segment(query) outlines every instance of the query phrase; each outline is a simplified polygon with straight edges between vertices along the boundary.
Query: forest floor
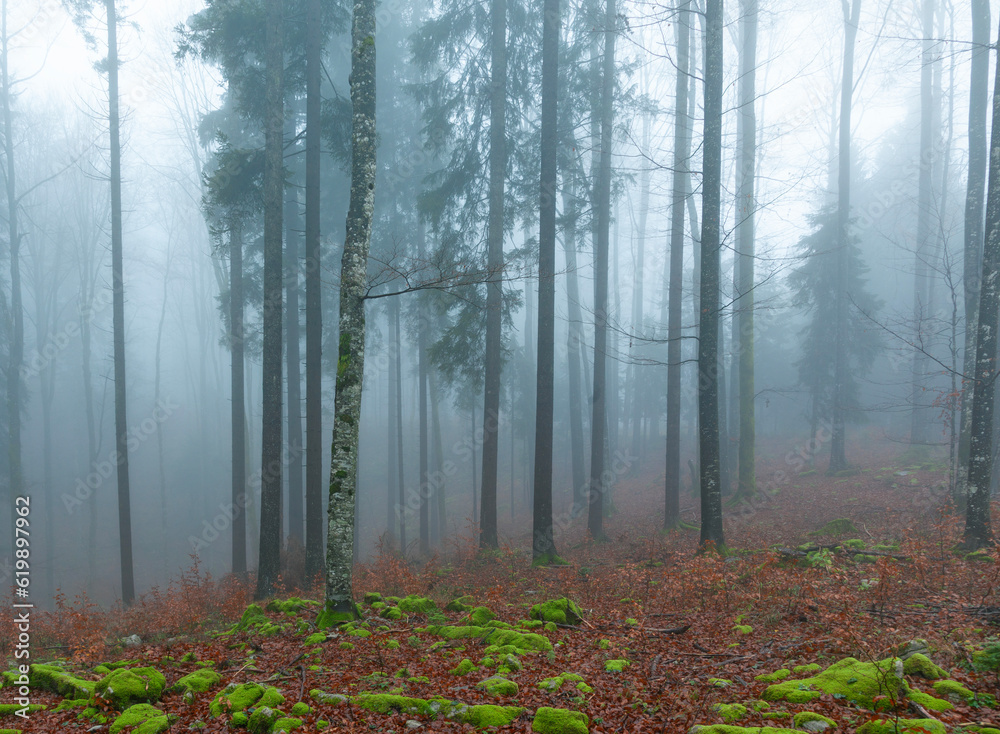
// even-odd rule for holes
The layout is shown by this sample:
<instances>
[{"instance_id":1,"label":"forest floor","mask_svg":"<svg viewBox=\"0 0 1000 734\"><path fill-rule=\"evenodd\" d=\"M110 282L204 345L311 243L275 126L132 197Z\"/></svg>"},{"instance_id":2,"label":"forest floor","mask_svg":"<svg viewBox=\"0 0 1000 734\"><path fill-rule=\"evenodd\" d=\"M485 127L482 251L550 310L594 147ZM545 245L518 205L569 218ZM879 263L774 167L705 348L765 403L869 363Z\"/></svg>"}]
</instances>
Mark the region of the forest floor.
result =
<instances>
[{"instance_id":1,"label":"forest floor","mask_svg":"<svg viewBox=\"0 0 1000 734\"><path fill-rule=\"evenodd\" d=\"M264 611L249 606L247 586L203 578L196 568L165 591L145 595L131 610L102 610L82 599L60 599L60 611L37 616L32 627L32 663L53 662L30 671L30 703L45 706L23 718L14 715L19 691L12 673L0 691L0 726L25 732L128 731L279 732L460 731L485 730L550 734L617 732L685 732L701 724L703 734L800 731L948 733L1000 728L1000 626L1000 557L994 552L966 558L952 550L961 538L962 520L946 513L943 465L919 464L875 449L853 456L859 473L835 479L810 471L785 454L759 464L760 484L781 487L773 497L728 512L725 531L731 555L696 555L697 529L660 533L662 477L640 475L619 481L617 513L608 520L609 543L588 542L582 518L556 540L567 567L531 568L526 534L485 557L470 547L455 547L448 558L416 567L387 554L357 569L355 582L364 622L320 633L315 626L317 604L283 592ZM569 597L582 616L547 624L534 604ZM10 668L17 634L12 627L0 640ZM119 719L119 709L144 700L156 707L136 708ZM131 648L116 642L133 633L144 641ZM922 651L900 666L892 656L906 652ZM681 504L688 511L697 504L688 494Z\"/></svg>"}]
</instances>

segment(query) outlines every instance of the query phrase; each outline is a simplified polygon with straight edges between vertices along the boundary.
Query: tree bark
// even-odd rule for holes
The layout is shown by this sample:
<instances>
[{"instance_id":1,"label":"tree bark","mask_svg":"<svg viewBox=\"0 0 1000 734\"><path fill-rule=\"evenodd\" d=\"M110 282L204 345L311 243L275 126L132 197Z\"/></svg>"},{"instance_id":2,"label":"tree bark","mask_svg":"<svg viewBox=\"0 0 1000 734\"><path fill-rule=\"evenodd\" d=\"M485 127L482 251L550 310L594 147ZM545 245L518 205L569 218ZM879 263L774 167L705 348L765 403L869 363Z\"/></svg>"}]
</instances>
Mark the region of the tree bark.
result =
<instances>
[{"instance_id":1,"label":"tree bark","mask_svg":"<svg viewBox=\"0 0 1000 734\"><path fill-rule=\"evenodd\" d=\"M706 50L705 65L702 226L700 272L699 389L699 427L701 506L701 547L711 544L720 549L724 546L722 517L719 434L718 367L720 264L721 154L723 66L723 0L706 0Z\"/></svg>"},{"instance_id":2,"label":"tree bark","mask_svg":"<svg viewBox=\"0 0 1000 734\"><path fill-rule=\"evenodd\" d=\"M134 598L128 447L128 432L126 400L125 345L121 179L121 160L118 79L117 22L115 0L106 0L108 43L110 168L113 310L113 334L117 468L117 479L122 597L123 604L129 606Z\"/></svg>"},{"instance_id":3,"label":"tree bark","mask_svg":"<svg viewBox=\"0 0 1000 734\"><path fill-rule=\"evenodd\" d=\"M357 0L354 5L352 35L351 99L353 104L351 189L341 270L340 327L328 516L325 605L319 621L321 627L360 617L352 595L352 564L359 433L366 335L364 301L367 278L367 261L371 238L376 174L376 91L375 0Z\"/></svg>"},{"instance_id":4,"label":"tree bark","mask_svg":"<svg viewBox=\"0 0 1000 734\"><path fill-rule=\"evenodd\" d=\"M971 435L972 402L970 386L973 379L976 354L976 335L978 331L978 302L981 277L984 201L987 160L987 121L989 80L990 4L988 0L972 0L972 49L968 133L968 170L964 225L964 300L966 319L963 364L963 379L956 496L963 502L967 490Z\"/></svg>"},{"instance_id":5,"label":"tree bark","mask_svg":"<svg viewBox=\"0 0 1000 734\"><path fill-rule=\"evenodd\" d=\"M504 227L503 217L506 156L505 133L505 115L507 63L506 54L506 0L491 0L492 37L491 42L491 92L490 109L489 204L487 242L487 281L482 468L480 515L480 546L484 548L497 548L497 485L499 417L502 357L502 284Z\"/></svg>"},{"instance_id":6,"label":"tree bark","mask_svg":"<svg viewBox=\"0 0 1000 734\"><path fill-rule=\"evenodd\" d=\"M298 200L295 188L289 186L285 192L285 251L284 256L286 305L285 309L286 325L287 402L286 411L287 430L288 494L288 542L300 548L304 539L302 429L300 339L299 310L299 262L300 250L299 235L295 223L298 218ZM296 131L294 125L289 125L289 137L294 137Z\"/></svg>"},{"instance_id":7,"label":"tree bark","mask_svg":"<svg viewBox=\"0 0 1000 734\"><path fill-rule=\"evenodd\" d=\"M243 257L242 229L240 217L234 214L230 219L230 289L231 407L231 499L233 516L231 549L232 573L240 578L245 578L247 571L246 516L245 509L250 499L247 494L246 467L245 351L244 332Z\"/></svg>"},{"instance_id":8,"label":"tree bark","mask_svg":"<svg viewBox=\"0 0 1000 734\"><path fill-rule=\"evenodd\" d=\"M993 109L993 123L990 144L989 185L986 203L986 219L979 304L975 381L973 387L968 499L963 544L969 551L993 544L990 511L990 488L992 468L994 395L997 373L997 329L1000 324L1000 214L1000 94L996 85L1000 80L1000 57L998 57L994 82Z\"/></svg>"},{"instance_id":9,"label":"tree bark","mask_svg":"<svg viewBox=\"0 0 1000 734\"><path fill-rule=\"evenodd\" d=\"M262 370L261 501L260 533L257 582L255 598L262 599L270 596L280 573L282 461L282 270L283 146L283 0L267 0L265 123L264 213L263 340Z\"/></svg>"},{"instance_id":10,"label":"tree bark","mask_svg":"<svg viewBox=\"0 0 1000 734\"><path fill-rule=\"evenodd\" d=\"M594 540L604 540L604 496L606 491L604 471L606 443L606 384L608 300L608 288L613 110L613 99L615 87L615 61L616 17L615 0L606 0L604 56L602 66L600 110L601 114L600 156L596 183L596 210L597 222L594 277L595 298L594 302L595 328L591 437L591 466L589 488L588 530Z\"/></svg>"},{"instance_id":11,"label":"tree bark","mask_svg":"<svg viewBox=\"0 0 1000 734\"><path fill-rule=\"evenodd\" d=\"M306 253L305 276L306 300L306 465L305 482L306 562L305 566L307 582L311 582L324 568L322 508L322 324L320 267L321 261L320 201L321 147L321 109L320 86L322 40L321 27L321 0L308 0L307 15L306 144L305 199L305 241Z\"/></svg>"},{"instance_id":12,"label":"tree bark","mask_svg":"<svg viewBox=\"0 0 1000 734\"><path fill-rule=\"evenodd\" d=\"M854 49L860 14L861 0L853 0L853 5L849 9L848 0L842 0L845 26L845 36L839 133L839 148L837 222L838 245L837 252L837 281L835 340L836 344L831 451L828 473L832 474L849 469L846 454L846 384L848 376L847 350L846 346L848 310L847 301L848 296L850 243L851 119L854 78Z\"/></svg>"},{"instance_id":13,"label":"tree bark","mask_svg":"<svg viewBox=\"0 0 1000 734\"><path fill-rule=\"evenodd\" d=\"M555 266L557 167L557 118L559 27L559 0L545 0L543 11L543 29L541 107L541 141L538 282L537 374L536 387L533 515L533 563L543 565L550 563L557 557L553 528L552 507L554 348L555 320Z\"/></svg>"},{"instance_id":14,"label":"tree bark","mask_svg":"<svg viewBox=\"0 0 1000 734\"><path fill-rule=\"evenodd\" d=\"M741 130L737 171L739 182L737 210L741 213L737 229L737 273L739 369L739 429L737 498L749 498L756 494L755 467L755 375L754 370L755 248L756 94L756 54L758 15L758 0L741 0L741 63L739 93Z\"/></svg>"},{"instance_id":15,"label":"tree bark","mask_svg":"<svg viewBox=\"0 0 1000 734\"><path fill-rule=\"evenodd\" d=\"M584 391L581 380L582 338L583 321L579 300L576 249L576 224L579 211L575 190L567 186L563 194L566 223L563 240L567 272L567 311L569 318L567 333L567 355L569 382L569 400L573 487L572 492L573 506L571 512L574 518L583 512L586 491L585 452L582 415L584 396Z\"/></svg>"}]
</instances>

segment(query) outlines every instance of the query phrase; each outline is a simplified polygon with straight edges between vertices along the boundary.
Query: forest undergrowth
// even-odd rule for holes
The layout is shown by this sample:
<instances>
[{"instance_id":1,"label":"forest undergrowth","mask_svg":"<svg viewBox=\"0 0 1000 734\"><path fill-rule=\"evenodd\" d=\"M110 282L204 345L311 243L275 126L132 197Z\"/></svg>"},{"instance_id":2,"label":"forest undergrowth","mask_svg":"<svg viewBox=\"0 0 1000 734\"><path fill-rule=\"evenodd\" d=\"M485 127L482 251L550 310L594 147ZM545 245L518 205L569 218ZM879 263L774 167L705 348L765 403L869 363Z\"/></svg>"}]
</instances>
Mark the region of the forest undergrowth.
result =
<instances>
[{"instance_id":1,"label":"forest undergrowth","mask_svg":"<svg viewBox=\"0 0 1000 734\"><path fill-rule=\"evenodd\" d=\"M1000 725L996 699L1000 694L1000 556L995 551L966 557L953 550L961 538L962 520L950 511L942 465L858 450L856 475L834 478L807 469L788 474L785 457L759 463L759 477L779 477L777 494L726 511L727 553L695 554L699 531L684 527L664 534L658 524L662 478L642 473L620 480L606 544L588 541L583 517L555 540L567 566L531 568L528 537L508 537L499 552L484 554L461 542L425 564L407 563L389 552L356 569L355 586L364 622L320 632L314 627L321 589L279 589L267 608L250 606L253 584L203 575L197 565L167 589L147 593L129 609L103 609L83 598L59 597L57 610L33 618L31 660L38 665L31 673L31 703L47 707L16 717L18 686L10 673L0 691L0 726L25 732L128 731L278 732L471 731L477 728L515 732L685 732L700 724L707 734L765 731L959 732ZM118 668L138 671L139 693L125 701L104 689ZM858 661L838 687L823 683L823 670L849 657ZM151 704L132 725L118 712L134 703ZM9 671L17 632L12 628L1 637ZM929 660L897 667L893 656L916 651ZM682 501L686 521L697 522L696 501L688 494ZM536 606L565 598L574 605ZM132 634L142 639L135 647L122 642Z\"/></svg>"}]
</instances>

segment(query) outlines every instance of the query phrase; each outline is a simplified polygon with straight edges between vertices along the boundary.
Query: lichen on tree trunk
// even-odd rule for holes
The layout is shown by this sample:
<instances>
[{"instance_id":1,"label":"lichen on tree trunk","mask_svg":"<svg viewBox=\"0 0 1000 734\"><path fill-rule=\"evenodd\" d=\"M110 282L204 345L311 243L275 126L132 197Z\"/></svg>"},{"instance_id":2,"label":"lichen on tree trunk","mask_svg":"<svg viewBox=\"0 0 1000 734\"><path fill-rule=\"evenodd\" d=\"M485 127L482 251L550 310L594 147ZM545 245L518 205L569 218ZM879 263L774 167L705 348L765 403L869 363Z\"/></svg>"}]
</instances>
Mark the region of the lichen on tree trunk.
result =
<instances>
[{"instance_id":1,"label":"lichen on tree trunk","mask_svg":"<svg viewBox=\"0 0 1000 734\"><path fill-rule=\"evenodd\" d=\"M353 108L351 190L341 271L340 324L328 511L325 604L318 621L320 628L358 617L352 594L353 544L359 432L364 362L365 330L364 298L374 203L376 159L375 89L375 0L359 0L353 7L351 93Z\"/></svg>"}]
</instances>

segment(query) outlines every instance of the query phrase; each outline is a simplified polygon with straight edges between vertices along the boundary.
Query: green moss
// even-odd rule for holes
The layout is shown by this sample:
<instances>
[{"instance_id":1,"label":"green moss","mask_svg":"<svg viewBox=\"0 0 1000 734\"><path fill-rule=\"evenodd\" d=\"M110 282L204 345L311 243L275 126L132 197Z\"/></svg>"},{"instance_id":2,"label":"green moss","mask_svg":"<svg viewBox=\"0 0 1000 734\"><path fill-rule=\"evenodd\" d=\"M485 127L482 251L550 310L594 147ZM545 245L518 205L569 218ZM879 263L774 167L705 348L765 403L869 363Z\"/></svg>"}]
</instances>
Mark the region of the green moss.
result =
<instances>
[{"instance_id":1,"label":"green moss","mask_svg":"<svg viewBox=\"0 0 1000 734\"><path fill-rule=\"evenodd\" d=\"M484 626L489 622L495 619L495 615L489 608L480 606L471 610L470 614L471 624L478 626Z\"/></svg>"},{"instance_id":2,"label":"green moss","mask_svg":"<svg viewBox=\"0 0 1000 734\"><path fill-rule=\"evenodd\" d=\"M866 544L864 540L858 539L849 539L841 542L842 546L850 550L863 550L866 548Z\"/></svg>"},{"instance_id":3,"label":"green moss","mask_svg":"<svg viewBox=\"0 0 1000 734\"><path fill-rule=\"evenodd\" d=\"M847 518L838 518L827 523L821 528L809 535L826 535L835 537L858 532L857 528L851 520Z\"/></svg>"},{"instance_id":4,"label":"green moss","mask_svg":"<svg viewBox=\"0 0 1000 734\"><path fill-rule=\"evenodd\" d=\"M866 563L873 564L878 561L878 557L876 556L865 554L855 554L852 559L855 563Z\"/></svg>"},{"instance_id":5,"label":"green moss","mask_svg":"<svg viewBox=\"0 0 1000 734\"><path fill-rule=\"evenodd\" d=\"M415 595L409 595L399 601L398 606L401 611L410 614L421 614L425 615L437 608L435 602L428 598Z\"/></svg>"},{"instance_id":6,"label":"green moss","mask_svg":"<svg viewBox=\"0 0 1000 734\"><path fill-rule=\"evenodd\" d=\"M88 698L94 693L96 682L81 679L69 674L62 668L55 665L33 664L29 668L29 687L50 691L68 698Z\"/></svg>"},{"instance_id":7,"label":"green moss","mask_svg":"<svg viewBox=\"0 0 1000 734\"><path fill-rule=\"evenodd\" d=\"M523 708L511 706L485 705L465 706L456 705L450 717L456 720L479 728L507 726L524 712Z\"/></svg>"},{"instance_id":8,"label":"green moss","mask_svg":"<svg viewBox=\"0 0 1000 734\"><path fill-rule=\"evenodd\" d=\"M366 592L363 597L363 604L371 605L377 602L382 602L383 598L381 594L377 592Z\"/></svg>"},{"instance_id":9,"label":"green moss","mask_svg":"<svg viewBox=\"0 0 1000 734\"><path fill-rule=\"evenodd\" d=\"M355 649L355 645L353 643L346 641L341 641L338 646L340 649L347 650L351 650Z\"/></svg>"},{"instance_id":10,"label":"green moss","mask_svg":"<svg viewBox=\"0 0 1000 734\"><path fill-rule=\"evenodd\" d=\"M761 700L753 702L752 706L755 711L759 712L768 710L772 706L768 702Z\"/></svg>"},{"instance_id":11,"label":"green moss","mask_svg":"<svg viewBox=\"0 0 1000 734\"><path fill-rule=\"evenodd\" d=\"M304 722L300 718L283 717L276 720L271 726L270 731L276 733L284 731L289 732L302 726Z\"/></svg>"},{"instance_id":12,"label":"green moss","mask_svg":"<svg viewBox=\"0 0 1000 734\"><path fill-rule=\"evenodd\" d=\"M940 680L948 678L948 673L932 662L926 655L920 653L916 653L908 657L904 662L904 674L911 676L919 676L929 680Z\"/></svg>"},{"instance_id":13,"label":"green moss","mask_svg":"<svg viewBox=\"0 0 1000 734\"><path fill-rule=\"evenodd\" d=\"M219 693L210 705L211 716L218 716L224 713L242 712L253 706L262 706L275 707L283 703L284 698L276 688L262 686L256 683L245 683L241 684L230 684Z\"/></svg>"},{"instance_id":14,"label":"green moss","mask_svg":"<svg viewBox=\"0 0 1000 734\"><path fill-rule=\"evenodd\" d=\"M151 703L159 700L166 683L164 676L158 671L151 667L118 669L103 678L96 685L94 690L96 694L109 701L119 710L123 710L140 703Z\"/></svg>"},{"instance_id":15,"label":"green moss","mask_svg":"<svg viewBox=\"0 0 1000 734\"><path fill-rule=\"evenodd\" d=\"M435 718L442 708L442 703L450 706L450 702L439 699L426 700L393 694L360 694L352 699L354 704L361 708L379 713L386 714L396 711L406 714L418 715L430 718Z\"/></svg>"},{"instance_id":16,"label":"green moss","mask_svg":"<svg viewBox=\"0 0 1000 734\"><path fill-rule=\"evenodd\" d=\"M338 706L346 703L349 701L348 697L341 694L333 694L327 693L318 689L312 689L310 692L310 697L320 704L326 706Z\"/></svg>"},{"instance_id":17,"label":"green moss","mask_svg":"<svg viewBox=\"0 0 1000 734\"><path fill-rule=\"evenodd\" d=\"M294 704L291 709L291 713L296 716L301 716L309 714L311 711L311 707L304 702L301 701Z\"/></svg>"},{"instance_id":18,"label":"green moss","mask_svg":"<svg viewBox=\"0 0 1000 734\"><path fill-rule=\"evenodd\" d=\"M258 604L252 603L245 610L241 617L240 621L233 627L233 631L243 631L264 624L269 624L270 622L263 610Z\"/></svg>"},{"instance_id":19,"label":"green moss","mask_svg":"<svg viewBox=\"0 0 1000 734\"><path fill-rule=\"evenodd\" d=\"M463 676L479 668L475 665L472 661L465 657L457 666L449 671L451 675Z\"/></svg>"},{"instance_id":20,"label":"green moss","mask_svg":"<svg viewBox=\"0 0 1000 734\"><path fill-rule=\"evenodd\" d=\"M400 648L400 643L396 640L388 640L384 643L386 648L392 650Z\"/></svg>"},{"instance_id":21,"label":"green moss","mask_svg":"<svg viewBox=\"0 0 1000 734\"><path fill-rule=\"evenodd\" d=\"M714 687L723 688L728 687L732 685L732 681L728 679L718 678L708 678L708 683Z\"/></svg>"},{"instance_id":22,"label":"green moss","mask_svg":"<svg viewBox=\"0 0 1000 734\"><path fill-rule=\"evenodd\" d=\"M519 659L513 654L506 654L503 659L498 669L498 673L503 674L520 671L523 669L523 665Z\"/></svg>"},{"instance_id":23,"label":"green moss","mask_svg":"<svg viewBox=\"0 0 1000 734\"><path fill-rule=\"evenodd\" d=\"M316 624L319 629L325 629L350 623L361 618L360 610L352 603L353 610L348 611L328 609L325 605L317 617Z\"/></svg>"},{"instance_id":24,"label":"green moss","mask_svg":"<svg viewBox=\"0 0 1000 734\"><path fill-rule=\"evenodd\" d=\"M946 700L940 699L918 690L910 690L908 696L910 700L926 709L933 711L948 711L954 708L953 704Z\"/></svg>"},{"instance_id":25,"label":"green moss","mask_svg":"<svg viewBox=\"0 0 1000 734\"><path fill-rule=\"evenodd\" d=\"M791 671L785 667L768 674L762 674L755 677L756 681L768 683L775 683L784 679L791 675Z\"/></svg>"},{"instance_id":26,"label":"green moss","mask_svg":"<svg viewBox=\"0 0 1000 734\"><path fill-rule=\"evenodd\" d=\"M580 712L563 709L546 707L538 707L532 722L532 731L538 734L588 734L589 719L586 715Z\"/></svg>"},{"instance_id":27,"label":"green moss","mask_svg":"<svg viewBox=\"0 0 1000 734\"><path fill-rule=\"evenodd\" d=\"M859 661L853 658L844 658L811 678L787 680L770 686L764 691L763 698L768 701L785 700L794 703L806 703L817 698L823 693L844 698L858 705L871 709L876 707L875 699L879 697L895 698L904 682L895 675L894 663L891 659L875 663Z\"/></svg>"},{"instance_id":28,"label":"green moss","mask_svg":"<svg viewBox=\"0 0 1000 734\"><path fill-rule=\"evenodd\" d=\"M816 663L811 663L803 665L795 666L792 668L792 672L797 675L801 675L807 673L820 670L821 666Z\"/></svg>"},{"instance_id":29,"label":"green moss","mask_svg":"<svg viewBox=\"0 0 1000 734\"><path fill-rule=\"evenodd\" d=\"M474 626L451 626L436 625L416 630L450 639L480 638L489 644L502 645L510 645L520 651L548 651L552 649L551 642L544 636L533 633L522 633L511 630Z\"/></svg>"},{"instance_id":30,"label":"green moss","mask_svg":"<svg viewBox=\"0 0 1000 734\"><path fill-rule=\"evenodd\" d=\"M625 659L614 659L605 661L605 671L610 672L623 672L625 668L631 665L631 662Z\"/></svg>"},{"instance_id":31,"label":"green moss","mask_svg":"<svg viewBox=\"0 0 1000 734\"><path fill-rule=\"evenodd\" d=\"M582 620L582 612L577 604L567 597L551 600L532 606L529 613L531 619L547 622L553 622L557 624L578 625Z\"/></svg>"},{"instance_id":32,"label":"green moss","mask_svg":"<svg viewBox=\"0 0 1000 734\"><path fill-rule=\"evenodd\" d=\"M769 726L748 728L730 725L713 725L709 726L698 726L694 727L690 730L690 734L802 734L801 731L790 729L770 727Z\"/></svg>"},{"instance_id":33,"label":"green moss","mask_svg":"<svg viewBox=\"0 0 1000 734\"><path fill-rule=\"evenodd\" d=\"M321 632L317 632L305 638L302 642L306 645L315 645L323 643L327 639L325 633Z\"/></svg>"},{"instance_id":34,"label":"green moss","mask_svg":"<svg viewBox=\"0 0 1000 734\"><path fill-rule=\"evenodd\" d=\"M248 731L252 734L266 734L271 731L272 726L283 716L281 712L266 705L259 705L250 715L247 724Z\"/></svg>"},{"instance_id":35,"label":"green moss","mask_svg":"<svg viewBox=\"0 0 1000 734\"><path fill-rule=\"evenodd\" d=\"M397 607L393 606L389 606L379 610L379 615L384 618L390 620L398 620L402 618L402 611Z\"/></svg>"},{"instance_id":36,"label":"green moss","mask_svg":"<svg viewBox=\"0 0 1000 734\"><path fill-rule=\"evenodd\" d=\"M578 682L582 684L584 680L580 675L568 672L557 676L544 679L537 683L537 687L551 692L558 691L567 682ZM590 687L583 683L587 688L591 688Z\"/></svg>"},{"instance_id":37,"label":"green moss","mask_svg":"<svg viewBox=\"0 0 1000 734\"><path fill-rule=\"evenodd\" d=\"M753 627L749 625L736 625L731 628L740 634L744 635L748 635L752 633Z\"/></svg>"},{"instance_id":38,"label":"green moss","mask_svg":"<svg viewBox=\"0 0 1000 734\"><path fill-rule=\"evenodd\" d=\"M370 637L372 634L369 630L361 629L353 629L346 633L350 636L364 638Z\"/></svg>"},{"instance_id":39,"label":"green moss","mask_svg":"<svg viewBox=\"0 0 1000 734\"><path fill-rule=\"evenodd\" d=\"M230 718L229 724L230 728L247 728L249 717L245 712L235 712Z\"/></svg>"},{"instance_id":40,"label":"green moss","mask_svg":"<svg viewBox=\"0 0 1000 734\"><path fill-rule=\"evenodd\" d=\"M171 724L170 719L160 710L147 703L141 703L128 708L110 725L109 734L118 734L129 729L134 734L157 734L168 730Z\"/></svg>"},{"instance_id":41,"label":"green moss","mask_svg":"<svg viewBox=\"0 0 1000 734\"><path fill-rule=\"evenodd\" d=\"M609 649L611 645L610 641L607 639L600 639L598 642L598 647L601 649Z\"/></svg>"},{"instance_id":42,"label":"green moss","mask_svg":"<svg viewBox=\"0 0 1000 734\"><path fill-rule=\"evenodd\" d=\"M203 693L208 691L212 687L221 681L220 675L216 672L208 668L203 668L182 677L172 686L171 690L175 691L195 693Z\"/></svg>"},{"instance_id":43,"label":"green moss","mask_svg":"<svg viewBox=\"0 0 1000 734\"><path fill-rule=\"evenodd\" d=\"M935 719L901 719L897 722L884 720L870 721L864 724L856 730L858 734L947 734L947 729L941 722Z\"/></svg>"},{"instance_id":44,"label":"green moss","mask_svg":"<svg viewBox=\"0 0 1000 734\"><path fill-rule=\"evenodd\" d=\"M976 698L976 694L956 681L952 680L943 680L936 682L933 686L935 692L947 699L956 702L971 702Z\"/></svg>"},{"instance_id":45,"label":"green moss","mask_svg":"<svg viewBox=\"0 0 1000 734\"><path fill-rule=\"evenodd\" d=\"M473 597L465 595L449 601L445 608L447 611L458 612L469 612L473 607Z\"/></svg>"},{"instance_id":46,"label":"green moss","mask_svg":"<svg viewBox=\"0 0 1000 734\"><path fill-rule=\"evenodd\" d=\"M500 676L492 676L476 684L476 687L484 690L489 694L495 696L511 696L516 695L518 691L518 687L515 682Z\"/></svg>"},{"instance_id":47,"label":"green moss","mask_svg":"<svg viewBox=\"0 0 1000 734\"><path fill-rule=\"evenodd\" d=\"M266 606L266 610L288 614L295 614L304 610L311 606L315 606L319 603L309 600L307 600L296 597L291 597L285 600L272 599Z\"/></svg>"},{"instance_id":48,"label":"green moss","mask_svg":"<svg viewBox=\"0 0 1000 734\"><path fill-rule=\"evenodd\" d=\"M748 712L747 707L741 704L729 704L719 703L712 706L712 710L720 715L724 722L731 723L738 721L746 716Z\"/></svg>"},{"instance_id":49,"label":"green moss","mask_svg":"<svg viewBox=\"0 0 1000 734\"><path fill-rule=\"evenodd\" d=\"M18 704L0 704L0 718L14 715L16 712L24 710L25 707ZM46 706L41 704L29 704L27 707L28 713L32 713L46 709Z\"/></svg>"},{"instance_id":50,"label":"green moss","mask_svg":"<svg viewBox=\"0 0 1000 734\"><path fill-rule=\"evenodd\" d=\"M793 721L796 728L804 728L803 725L809 722L822 722L828 725L828 727L833 728L837 727L837 722L830 718L817 713L807 711L794 714Z\"/></svg>"}]
</instances>

